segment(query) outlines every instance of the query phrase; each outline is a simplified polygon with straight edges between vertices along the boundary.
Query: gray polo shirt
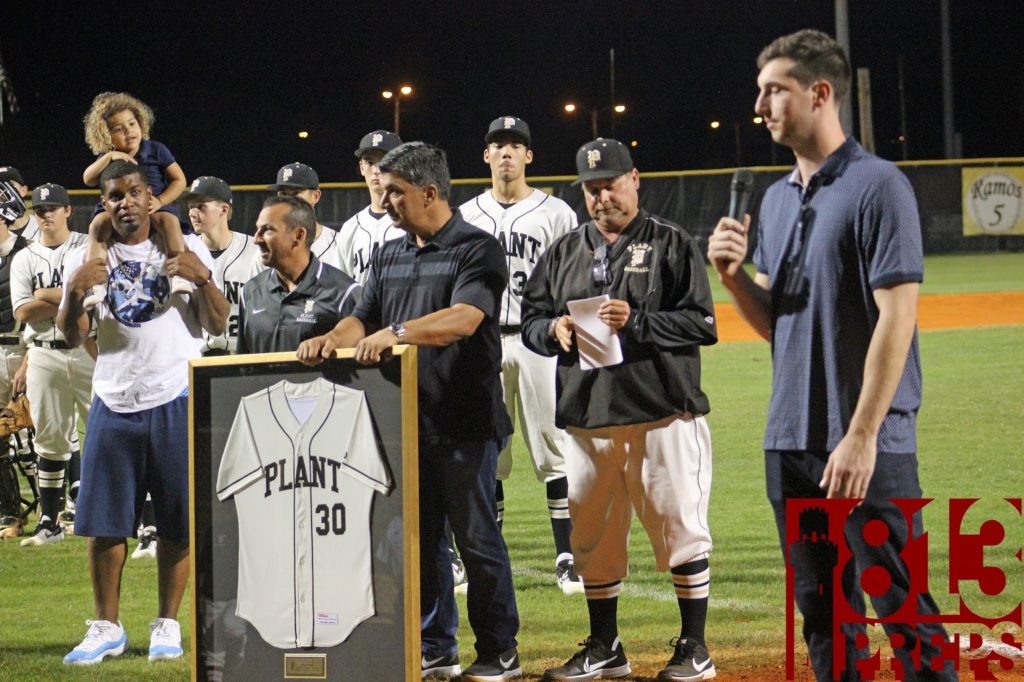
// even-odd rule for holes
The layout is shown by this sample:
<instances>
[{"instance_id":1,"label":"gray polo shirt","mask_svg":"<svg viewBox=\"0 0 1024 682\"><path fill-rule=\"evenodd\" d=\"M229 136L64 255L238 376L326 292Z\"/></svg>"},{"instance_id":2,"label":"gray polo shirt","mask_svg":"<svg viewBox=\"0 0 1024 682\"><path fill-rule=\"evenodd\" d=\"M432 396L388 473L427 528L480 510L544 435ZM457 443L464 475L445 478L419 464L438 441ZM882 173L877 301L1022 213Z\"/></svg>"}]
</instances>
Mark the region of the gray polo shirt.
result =
<instances>
[{"instance_id":1,"label":"gray polo shirt","mask_svg":"<svg viewBox=\"0 0 1024 682\"><path fill-rule=\"evenodd\" d=\"M349 276L311 255L310 262L294 290L289 292L273 269L264 270L244 285L239 306L237 354L295 351L302 341L328 332L342 319L351 314L359 298L360 288Z\"/></svg>"},{"instance_id":2,"label":"gray polo shirt","mask_svg":"<svg viewBox=\"0 0 1024 682\"><path fill-rule=\"evenodd\" d=\"M770 186L763 200L759 220L759 238L754 257L758 272L768 274L771 287L773 380L764 445L765 450L832 451L848 429L861 390L867 349L880 315L872 294L875 289L923 279L922 239L916 200L910 182L893 164L868 153L851 137L835 152L803 188L796 172ZM916 453L916 416L920 405L922 377L916 330L901 380L879 434L878 452Z\"/></svg>"}]
</instances>

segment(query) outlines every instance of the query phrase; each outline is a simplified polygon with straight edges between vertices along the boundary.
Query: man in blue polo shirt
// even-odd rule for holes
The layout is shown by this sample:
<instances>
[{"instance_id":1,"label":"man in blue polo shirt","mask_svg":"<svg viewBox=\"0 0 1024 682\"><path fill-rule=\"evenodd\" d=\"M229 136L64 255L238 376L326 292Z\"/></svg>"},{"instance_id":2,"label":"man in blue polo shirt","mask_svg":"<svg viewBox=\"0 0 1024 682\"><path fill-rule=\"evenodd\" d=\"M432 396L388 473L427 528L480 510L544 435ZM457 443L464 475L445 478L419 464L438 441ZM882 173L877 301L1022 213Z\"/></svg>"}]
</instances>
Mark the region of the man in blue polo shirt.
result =
<instances>
[{"instance_id":1,"label":"man in blue polo shirt","mask_svg":"<svg viewBox=\"0 0 1024 682\"><path fill-rule=\"evenodd\" d=\"M890 499L920 497L916 453L916 418L921 398L921 370L916 330L916 307L923 266L920 222L911 185L894 165L867 153L841 130L838 102L849 92L850 67L842 48L824 32L805 30L774 40L759 56L757 113L763 116L775 142L791 147L796 157L795 171L769 188L761 205L759 240L753 257L758 273L751 279L741 267L747 252L749 216L742 222L723 217L709 240L708 255L744 318L772 345L773 379L765 439L767 486L783 545L786 541L786 501L795 498L863 498L846 521L845 534L858 570L844 570L841 587L848 602L863 612L864 598L855 575L868 566L882 566L892 578L891 589L871 601L880 618L896 612L912 592L900 553L909 541L905 517ZM796 601L804 617L804 634L817 680L860 680L856 660L868 657L867 648L857 648L856 637L864 625L841 623L844 642L833 643L832 593L818 585L831 585L832 565L806 553L790 552L796 575ZM942 671L930 671L930 663L942 654L932 640L946 638L941 624L886 624L888 635L901 634L906 645L894 648L908 680L956 680L950 661ZM883 522L887 537L876 546L865 541L865 525ZM913 612L921 616L938 613L932 597L918 594ZM920 512L913 516L913 538L923 533ZM920 664L915 666L911 652L920 647Z\"/></svg>"},{"instance_id":2,"label":"man in blue polo shirt","mask_svg":"<svg viewBox=\"0 0 1024 682\"><path fill-rule=\"evenodd\" d=\"M458 619L445 525L449 521L468 576L468 616L476 638L477 661L462 673L462 679L475 682L510 679L522 675L515 642L519 624L508 554L495 518L494 484L498 453L513 429L504 405L499 378L501 358L498 315L508 276L504 253L496 239L468 223L449 206L450 178L444 151L422 142L408 142L389 152L379 164L384 192L383 206L398 225L407 232L406 237L387 242L373 255L362 298L354 313L327 334L300 344L298 358L311 365L330 357L336 348L354 347L358 363L375 364L396 343L418 345L422 665L424 676L457 676L460 670L456 638Z\"/></svg>"},{"instance_id":3,"label":"man in blue polo shirt","mask_svg":"<svg viewBox=\"0 0 1024 682\"><path fill-rule=\"evenodd\" d=\"M237 354L295 351L301 341L328 332L340 320L352 313L361 288L353 279L336 268L319 260L311 251L315 233L316 219L312 206L302 198L284 195L267 198L258 219L254 242L259 250L262 264L267 268L248 281L243 287L239 303Z\"/></svg>"}]
</instances>

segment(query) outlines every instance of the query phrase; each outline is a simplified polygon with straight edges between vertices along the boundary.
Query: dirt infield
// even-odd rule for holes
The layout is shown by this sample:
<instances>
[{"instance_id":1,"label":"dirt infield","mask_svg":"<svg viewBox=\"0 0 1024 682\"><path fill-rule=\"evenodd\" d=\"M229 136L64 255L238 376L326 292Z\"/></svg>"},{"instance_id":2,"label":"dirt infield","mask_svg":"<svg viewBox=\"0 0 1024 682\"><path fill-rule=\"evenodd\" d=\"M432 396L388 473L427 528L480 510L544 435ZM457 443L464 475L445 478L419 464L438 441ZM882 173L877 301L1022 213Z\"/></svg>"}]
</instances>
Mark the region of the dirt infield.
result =
<instances>
[{"instance_id":1,"label":"dirt infield","mask_svg":"<svg viewBox=\"0 0 1024 682\"><path fill-rule=\"evenodd\" d=\"M1024 324L1024 292L998 292L965 294L925 295L920 297L918 311L919 330L927 330L1019 324ZM760 338L740 317L732 303L715 304L719 338L720 342L755 340Z\"/></svg>"}]
</instances>

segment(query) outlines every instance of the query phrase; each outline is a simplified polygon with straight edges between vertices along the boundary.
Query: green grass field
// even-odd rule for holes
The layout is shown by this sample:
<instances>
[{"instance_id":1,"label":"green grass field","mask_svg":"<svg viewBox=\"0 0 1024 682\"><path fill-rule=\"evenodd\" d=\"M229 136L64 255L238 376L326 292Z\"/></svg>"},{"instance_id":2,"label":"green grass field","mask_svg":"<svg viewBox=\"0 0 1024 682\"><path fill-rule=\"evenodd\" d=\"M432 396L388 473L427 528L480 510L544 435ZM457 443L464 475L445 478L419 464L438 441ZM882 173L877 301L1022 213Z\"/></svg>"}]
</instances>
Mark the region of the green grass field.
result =
<instances>
[{"instance_id":1,"label":"green grass field","mask_svg":"<svg viewBox=\"0 0 1024 682\"><path fill-rule=\"evenodd\" d=\"M1009 588L999 597L985 598L975 589L964 589L965 598L989 616L1003 614L1024 597L1024 568L1011 555L1024 544L1024 522L998 498L1024 495L1021 443L1024 435L1024 326L922 333L921 340L926 390L919 428L922 485L926 496L937 498L924 514L930 542L930 585L944 612L952 609L957 599L948 593L947 499L955 497L982 497L978 518L994 515L1004 521L1009 536L996 550L986 553L986 562L1006 569ZM704 387L713 403L709 421L714 439L715 479L710 508L714 545L708 642L721 675L770 665L771 669L749 679L781 679L784 660L784 570L764 489L761 443L769 385L770 367L767 343L743 342L710 347L704 351ZM81 639L92 610L83 539L74 537L56 546L21 549L16 541L0 542L0 681L84 679L187 680L190 642L186 642L186 660L150 665L145 658L149 621L156 610L155 565L153 561L129 561L124 574L122 618L133 646L129 654L90 669L63 669L60 658ZM587 633L586 603L581 596L565 597L555 588L552 546L542 485L537 483L518 440L515 470L506 490L507 506L505 532L513 563L521 621L520 652L528 676L537 679L545 667L563 662ZM631 540L630 576L625 583L619 607L620 632L639 679L651 679L671 653L667 643L678 627L678 613L669 576L654 572L645 532L636 525ZM925 293L1024 289L1024 255L956 256L929 259ZM473 658L472 635L464 619L459 640L465 664ZM187 597L181 620L188 619ZM946 285L937 275L959 285Z\"/></svg>"}]
</instances>

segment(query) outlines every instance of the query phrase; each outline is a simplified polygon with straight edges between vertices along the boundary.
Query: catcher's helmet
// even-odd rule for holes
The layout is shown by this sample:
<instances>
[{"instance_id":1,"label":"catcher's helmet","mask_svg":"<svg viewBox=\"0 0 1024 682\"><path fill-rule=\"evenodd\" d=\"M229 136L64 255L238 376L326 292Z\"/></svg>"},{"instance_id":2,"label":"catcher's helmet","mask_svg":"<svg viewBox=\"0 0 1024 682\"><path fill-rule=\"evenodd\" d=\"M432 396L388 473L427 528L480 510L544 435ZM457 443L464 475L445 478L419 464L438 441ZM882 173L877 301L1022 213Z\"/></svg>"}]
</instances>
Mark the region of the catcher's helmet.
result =
<instances>
[{"instance_id":1,"label":"catcher's helmet","mask_svg":"<svg viewBox=\"0 0 1024 682\"><path fill-rule=\"evenodd\" d=\"M25 214L26 210L26 206L19 193L8 181L0 181L0 219L9 224L13 223Z\"/></svg>"}]
</instances>

